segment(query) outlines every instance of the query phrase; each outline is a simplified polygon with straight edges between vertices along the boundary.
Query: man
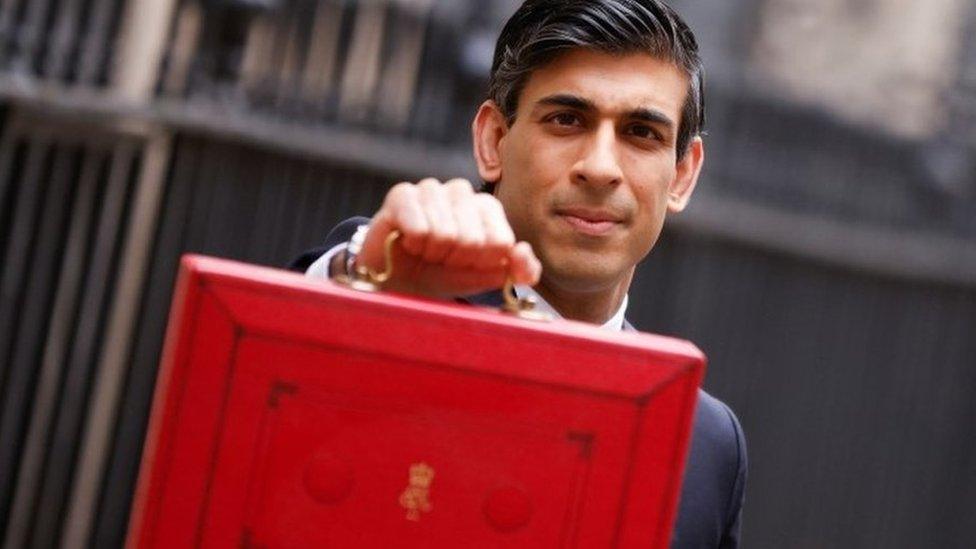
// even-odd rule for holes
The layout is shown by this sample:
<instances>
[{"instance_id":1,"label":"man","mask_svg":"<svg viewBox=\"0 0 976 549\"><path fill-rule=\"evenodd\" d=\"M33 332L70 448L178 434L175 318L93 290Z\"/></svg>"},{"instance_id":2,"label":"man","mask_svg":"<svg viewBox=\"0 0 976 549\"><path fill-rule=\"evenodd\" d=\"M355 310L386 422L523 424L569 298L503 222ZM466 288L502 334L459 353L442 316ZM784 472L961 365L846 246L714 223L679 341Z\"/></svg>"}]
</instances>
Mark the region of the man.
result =
<instances>
[{"instance_id":1,"label":"man","mask_svg":"<svg viewBox=\"0 0 976 549\"><path fill-rule=\"evenodd\" d=\"M682 212L694 190L705 156L700 132L703 120L702 68L694 35L674 11L658 0L527 0L507 23L497 43L490 81L489 99L482 104L472 124L475 160L488 192L475 193L468 181L457 179L442 184L432 179L395 185L371 220L351 220L332 230L324 247L307 254L294 265L317 277L348 273L360 265L378 269L383 266L383 241L394 228L403 234L395 250L396 273L385 287L403 292L482 303L501 300L497 290L511 276L519 296L531 296L562 317L599 324L611 329L631 329L624 319L628 291L637 263L649 253L660 233L667 212ZM746 468L744 439L736 418L726 406L702 391L699 395L690 452L672 546L684 548L737 547Z\"/></svg>"}]
</instances>

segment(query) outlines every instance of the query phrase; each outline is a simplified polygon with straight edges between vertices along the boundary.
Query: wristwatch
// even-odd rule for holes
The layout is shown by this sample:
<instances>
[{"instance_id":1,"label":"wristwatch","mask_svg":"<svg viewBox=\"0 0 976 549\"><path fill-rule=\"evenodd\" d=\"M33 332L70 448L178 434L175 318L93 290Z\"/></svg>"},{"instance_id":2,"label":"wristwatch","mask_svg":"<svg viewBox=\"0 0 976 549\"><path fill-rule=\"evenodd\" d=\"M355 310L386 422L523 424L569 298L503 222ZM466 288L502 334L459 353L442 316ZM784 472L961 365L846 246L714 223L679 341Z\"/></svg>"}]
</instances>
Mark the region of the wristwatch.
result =
<instances>
[{"instance_id":1,"label":"wristwatch","mask_svg":"<svg viewBox=\"0 0 976 549\"><path fill-rule=\"evenodd\" d=\"M347 245L345 252L345 274L352 280L356 279L355 261L363 246L369 229L369 225L364 224L358 226L354 234Z\"/></svg>"}]
</instances>

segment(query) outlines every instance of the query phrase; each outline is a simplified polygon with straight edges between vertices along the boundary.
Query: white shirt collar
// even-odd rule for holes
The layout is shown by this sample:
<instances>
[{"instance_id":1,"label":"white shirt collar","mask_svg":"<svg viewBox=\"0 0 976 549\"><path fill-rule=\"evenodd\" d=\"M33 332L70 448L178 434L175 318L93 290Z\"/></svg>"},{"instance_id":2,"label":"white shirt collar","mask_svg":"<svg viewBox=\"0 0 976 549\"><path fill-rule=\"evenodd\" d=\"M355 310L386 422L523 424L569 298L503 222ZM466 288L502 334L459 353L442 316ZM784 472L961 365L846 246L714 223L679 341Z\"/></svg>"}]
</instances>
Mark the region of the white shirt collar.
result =
<instances>
[{"instance_id":1,"label":"white shirt collar","mask_svg":"<svg viewBox=\"0 0 976 549\"><path fill-rule=\"evenodd\" d=\"M516 296L534 299L536 303L535 310L549 314L556 318L563 318L541 295L529 286L523 285L515 285ZM625 294L620 306L611 318L600 327L618 331L623 330L626 309L628 304L628 296Z\"/></svg>"}]
</instances>

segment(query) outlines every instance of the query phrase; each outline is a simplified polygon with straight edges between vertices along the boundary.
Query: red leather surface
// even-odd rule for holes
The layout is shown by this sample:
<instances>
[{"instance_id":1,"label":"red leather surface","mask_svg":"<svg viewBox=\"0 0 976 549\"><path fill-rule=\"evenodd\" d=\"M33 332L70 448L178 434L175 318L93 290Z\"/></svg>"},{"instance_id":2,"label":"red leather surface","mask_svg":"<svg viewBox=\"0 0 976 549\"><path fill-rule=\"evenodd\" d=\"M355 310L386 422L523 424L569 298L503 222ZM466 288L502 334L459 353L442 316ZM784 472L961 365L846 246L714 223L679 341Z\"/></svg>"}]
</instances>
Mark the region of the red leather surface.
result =
<instances>
[{"instance_id":1,"label":"red leather surface","mask_svg":"<svg viewBox=\"0 0 976 549\"><path fill-rule=\"evenodd\" d=\"M640 334L612 333L574 322L532 323L482 309L385 294L364 294L285 272L190 255L184 258L157 388L127 546L142 547L667 547L673 521L704 356L687 342Z\"/></svg>"}]
</instances>

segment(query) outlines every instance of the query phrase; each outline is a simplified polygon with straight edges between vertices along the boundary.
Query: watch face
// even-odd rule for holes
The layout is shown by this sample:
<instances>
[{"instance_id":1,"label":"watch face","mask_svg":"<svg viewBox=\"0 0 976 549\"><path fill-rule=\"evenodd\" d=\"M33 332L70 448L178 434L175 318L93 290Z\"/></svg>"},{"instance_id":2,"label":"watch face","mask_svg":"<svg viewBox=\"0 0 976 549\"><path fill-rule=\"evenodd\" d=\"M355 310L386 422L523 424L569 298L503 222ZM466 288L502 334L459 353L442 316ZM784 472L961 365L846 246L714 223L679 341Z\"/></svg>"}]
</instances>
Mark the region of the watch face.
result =
<instances>
[{"instance_id":1,"label":"watch face","mask_svg":"<svg viewBox=\"0 0 976 549\"><path fill-rule=\"evenodd\" d=\"M350 240L347 252L352 254L354 256L360 252L369 229L369 225L359 225L356 231Z\"/></svg>"}]
</instances>

